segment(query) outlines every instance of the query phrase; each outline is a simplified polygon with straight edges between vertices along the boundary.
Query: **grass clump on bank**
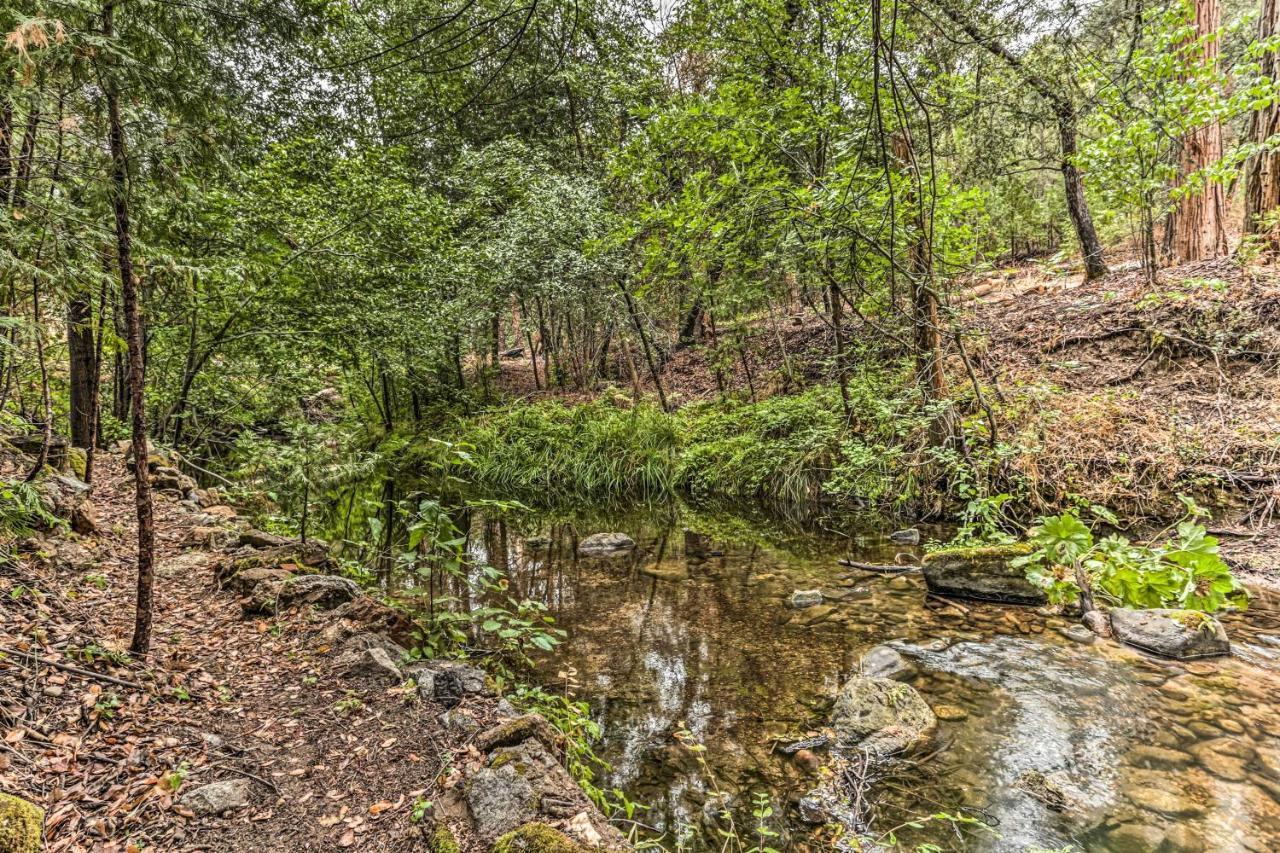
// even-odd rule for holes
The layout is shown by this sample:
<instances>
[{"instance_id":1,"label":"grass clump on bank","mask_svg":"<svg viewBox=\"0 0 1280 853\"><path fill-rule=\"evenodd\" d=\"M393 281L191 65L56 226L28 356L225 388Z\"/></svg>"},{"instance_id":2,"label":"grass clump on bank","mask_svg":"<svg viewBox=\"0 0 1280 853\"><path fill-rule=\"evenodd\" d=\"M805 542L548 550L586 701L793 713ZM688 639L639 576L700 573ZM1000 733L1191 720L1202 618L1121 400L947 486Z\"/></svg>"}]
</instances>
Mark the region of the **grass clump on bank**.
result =
<instances>
[{"instance_id":1,"label":"grass clump on bank","mask_svg":"<svg viewBox=\"0 0 1280 853\"><path fill-rule=\"evenodd\" d=\"M905 447L916 424L907 413L912 405L882 376L851 387L851 419L846 422L838 388L821 385L798 394L751 402L728 400L698 404L667 414L649 403L622 409L601 401L569 406L554 401L494 410L462 423L453 440L467 447L468 458L459 476L484 487L541 504L591 500L668 500L680 494L696 503L755 502L777 507L803 507L825 502L886 503L913 495L912 485L901 478L910 468L895 463L909 454Z\"/></svg>"},{"instance_id":2,"label":"grass clump on bank","mask_svg":"<svg viewBox=\"0 0 1280 853\"><path fill-rule=\"evenodd\" d=\"M674 473L681 438L677 419L655 408L643 405L629 410L618 409L599 401L569 407L553 401L494 411L464 425L462 440L473 446L466 477L482 485L540 501L619 498L662 499L674 493Z\"/></svg>"}]
</instances>

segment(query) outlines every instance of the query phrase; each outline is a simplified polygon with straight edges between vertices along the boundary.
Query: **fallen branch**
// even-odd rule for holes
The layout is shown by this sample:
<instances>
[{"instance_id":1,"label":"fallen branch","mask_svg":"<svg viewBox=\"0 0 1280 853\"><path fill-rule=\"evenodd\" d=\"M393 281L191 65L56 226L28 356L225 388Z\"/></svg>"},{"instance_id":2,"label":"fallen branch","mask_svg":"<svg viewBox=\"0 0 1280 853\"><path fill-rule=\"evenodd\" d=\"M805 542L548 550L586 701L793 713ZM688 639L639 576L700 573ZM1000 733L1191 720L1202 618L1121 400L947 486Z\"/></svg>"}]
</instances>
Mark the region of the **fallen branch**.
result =
<instances>
[{"instance_id":1,"label":"fallen branch","mask_svg":"<svg viewBox=\"0 0 1280 853\"><path fill-rule=\"evenodd\" d=\"M87 670L47 658L43 658L33 652L25 652L0 646L0 653L16 657L24 657L33 660L36 665L45 665L80 676L109 683L140 691L146 689L139 683Z\"/></svg>"},{"instance_id":2,"label":"fallen branch","mask_svg":"<svg viewBox=\"0 0 1280 853\"><path fill-rule=\"evenodd\" d=\"M1098 342L1134 332L1145 331L1144 327L1135 326L1112 329L1099 333L1084 335L1074 335L1063 338L1051 344L1045 348L1044 352L1049 353L1057 352L1072 346L1084 343Z\"/></svg>"},{"instance_id":3,"label":"fallen branch","mask_svg":"<svg viewBox=\"0 0 1280 853\"><path fill-rule=\"evenodd\" d=\"M969 608L954 601L943 597L931 594L927 594L926 599L937 603L943 606L948 606L954 608L964 615L968 616L971 612Z\"/></svg>"},{"instance_id":4,"label":"fallen branch","mask_svg":"<svg viewBox=\"0 0 1280 853\"><path fill-rule=\"evenodd\" d=\"M870 573L877 574L899 575L917 572L921 570L921 566L910 565L874 564L864 563L842 558L837 561L839 565Z\"/></svg>"}]
</instances>

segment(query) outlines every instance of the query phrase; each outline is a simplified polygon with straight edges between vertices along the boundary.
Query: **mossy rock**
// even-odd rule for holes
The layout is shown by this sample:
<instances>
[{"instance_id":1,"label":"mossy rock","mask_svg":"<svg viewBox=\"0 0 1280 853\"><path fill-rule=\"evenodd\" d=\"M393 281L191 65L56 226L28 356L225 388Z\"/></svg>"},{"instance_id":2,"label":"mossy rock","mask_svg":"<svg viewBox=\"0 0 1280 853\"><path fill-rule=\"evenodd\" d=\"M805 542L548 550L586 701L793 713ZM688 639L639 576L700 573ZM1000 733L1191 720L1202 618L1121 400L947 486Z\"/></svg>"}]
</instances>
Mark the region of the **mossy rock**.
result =
<instances>
[{"instance_id":1,"label":"mossy rock","mask_svg":"<svg viewBox=\"0 0 1280 853\"><path fill-rule=\"evenodd\" d=\"M85 449L77 447L68 447L66 452L68 465L77 478L82 480L86 480L87 460L87 453Z\"/></svg>"},{"instance_id":2,"label":"mossy rock","mask_svg":"<svg viewBox=\"0 0 1280 853\"><path fill-rule=\"evenodd\" d=\"M1040 605L1047 601L1044 591L1029 581L1024 568L1012 565L1014 559L1030 554L1033 549L1028 542L1011 543L1013 544L945 549L927 554L923 560L923 573L930 592L939 595L1011 603Z\"/></svg>"},{"instance_id":3,"label":"mossy rock","mask_svg":"<svg viewBox=\"0 0 1280 853\"><path fill-rule=\"evenodd\" d=\"M551 826L543 823L529 823L501 837L493 845L492 853L584 853L587 849Z\"/></svg>"},{"instance_id":4,"label":"mossy rock","mask_svg":"<svg viewBox=\"0 0 1280 853\"><path fill-rule=\"evenodd\" d=\"M43 809L19 797L0 793L0 853L38 853L42 846L41 842L44 813Z\"/></svg>"},{"instance_id":5,"label":"mossy rock","mask_svg":"<svg viewBox=\"0 0 1280 853\"><path fill-rule=\"evenodd\" d=\"M438 823L430 834L426 843L430 853L460 853L461 849L453 833L445 823Z\"/></svg>"}]
</instances>

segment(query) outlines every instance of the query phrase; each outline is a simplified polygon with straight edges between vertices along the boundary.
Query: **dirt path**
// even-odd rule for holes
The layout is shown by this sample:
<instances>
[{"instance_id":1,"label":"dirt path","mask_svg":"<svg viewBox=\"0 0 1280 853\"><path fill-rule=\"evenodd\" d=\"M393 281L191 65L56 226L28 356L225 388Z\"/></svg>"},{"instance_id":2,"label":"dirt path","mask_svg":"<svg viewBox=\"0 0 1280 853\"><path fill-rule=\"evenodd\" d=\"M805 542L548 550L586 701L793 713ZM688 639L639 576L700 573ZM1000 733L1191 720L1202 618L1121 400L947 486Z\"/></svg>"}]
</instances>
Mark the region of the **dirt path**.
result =
<instances>
[{"instance_id":1,"label":"dirt path","mask_svg":"<svg viewBox=\"0 0 1280 853\"><path fill-rule=\"evenodd\" d=\"M118 455L107 455L93 496L100 513L101 535L77 540L62 535L28 541L15 565L0 567L0 646L25 653L0 655L0 789L26 797L45 809L47 850L397 850L426 849L433 814L422 803L450 799L441 786L456 783L457 766L476 756L467 733L443 729L438 718L443 709L404 685L335 671L334 617L309 608L246 619L235 597L215 585L213 552L179 544L212 517L164 497L157 500L158 555L153 653L145 665L124 659L133 619L133 505L131 479ZM225 782L248 802L221 815L196 816L188 793L211 782ZM473 717L475 730L492 720L495 699L467 696L458 714ZM97 679L36 662L29 654L101 674Z\"/></svg>"}]
</instances>

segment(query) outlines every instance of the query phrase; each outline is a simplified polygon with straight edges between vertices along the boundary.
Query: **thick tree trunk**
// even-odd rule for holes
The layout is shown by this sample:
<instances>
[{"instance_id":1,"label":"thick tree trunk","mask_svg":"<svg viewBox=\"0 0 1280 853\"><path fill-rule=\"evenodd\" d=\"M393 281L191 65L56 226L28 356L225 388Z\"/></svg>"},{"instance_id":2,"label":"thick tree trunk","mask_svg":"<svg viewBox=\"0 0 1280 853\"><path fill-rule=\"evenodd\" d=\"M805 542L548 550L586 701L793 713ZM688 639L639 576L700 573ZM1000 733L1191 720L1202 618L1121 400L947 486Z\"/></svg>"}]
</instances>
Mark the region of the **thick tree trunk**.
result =
<instances>
[{"instance_id":1,"label":"thick tree trunk","mask_svg":"<svg viewBox=\"0 0 1280 853\"><path fill-rule=\"evenodd\" d=\"M137 522L137 583L135 625L130 650L135 656L144 657L149 653L153 615L153 581L154 535L153 510L148 461L149 457L146 417L141 313L132 260L132 237L127 195L128 167L125 131L121 115L118 82L109 74L104 81L109 123L108 141L111 160L111 191L126 334L134 461L135 499ZM114 37L114 4L108 1L103 8L103 36L109 43Z\"/></svg>"},{"instance_id":2,"label":"thick tree trunk","mask_svg":"<svg viewBox=\"0 0 1280 853\"><path fill-rule=\"evenodd\" d=\"M1280 251L1280 223L1277 212L1280 207L1280 140L1271 149L1259 151L1246 163L1244 181L1245 210L1244 221L1244 233L1261 236L1270 252ZM1280 103L1271 103L1252 115L1248 141L1261 145L1280 133ZM1258 42L1265 42L1280 34L1280 0L1262 0L1259 19ZM1280 85L1280 58L1272 51L1265 51L1259 60L1262 72L1276 85Z\"/></svg>"},{"instance_id":3,"label":"thick tree trunk","mask_svg":"<svg viewBox=\"0 0 1280 853\"><path fill-rule=\"evenodd\" d=\"M1225 199L1222 184L1194 175L1221 160L1223 152L1221 124L1214 121L1187 133L1181 141L1179 156L1179 174L1188 192L1179 199L1172 219L1173 235L1171 248L1173 261L1181 263L1211 259L1227 254L1228 246L1225 228ZM1195 0L1194 9L1197 43L1186 48L1205 69L1217 69L1219 48L1216 35L1220 27L1221 9L1219 0Z\"/></svg>"},{"instance_id":4,"label":"thick tree trunk","mask_svg":"<svg viewBox=\"0 0 1280 853\"><path fill-rule=\"evenodd\" d=\"M68 412L71 444L76 447L87 448L93 443L93 412L94 376L97 370L95 351L95 337L92 324L92 305L90 295L77 293L68 303L67 316L67 334L69 361L70 408Z\"/></svg>"}]
</instances>

